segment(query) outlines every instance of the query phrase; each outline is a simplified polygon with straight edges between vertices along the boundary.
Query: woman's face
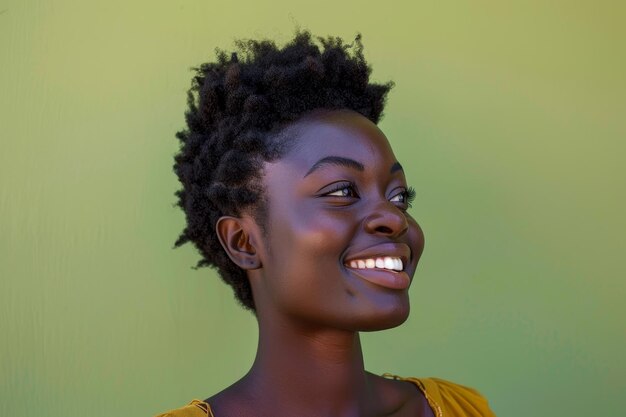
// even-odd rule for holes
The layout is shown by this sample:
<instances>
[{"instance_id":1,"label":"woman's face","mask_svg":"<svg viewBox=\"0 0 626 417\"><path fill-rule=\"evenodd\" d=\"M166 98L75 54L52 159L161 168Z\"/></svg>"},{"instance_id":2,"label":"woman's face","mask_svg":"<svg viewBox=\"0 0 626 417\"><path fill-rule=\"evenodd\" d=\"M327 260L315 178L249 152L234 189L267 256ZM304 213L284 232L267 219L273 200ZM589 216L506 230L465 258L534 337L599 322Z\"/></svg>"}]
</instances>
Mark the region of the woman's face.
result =
<instances>
[{"instance_id":1,"label":"woman's face","mask_svg":"<svg viewBox=\"0 0 626 417\"><path fill-rule=\"evenodd\" d=\"M345 110L320 114L295 123L288 131L297 137L295 144L280 160L264 165L264 181L267 202L266 235L261 251L262 273L251 278L258 316L280 317L303 324L354 331L383 329L396 326L405 321L409 313L408 289L424 246L424 235L416 222L406 211L407 184L404 174L386 138L376 125L358 113Z\"/></svg>"}]
</instances>

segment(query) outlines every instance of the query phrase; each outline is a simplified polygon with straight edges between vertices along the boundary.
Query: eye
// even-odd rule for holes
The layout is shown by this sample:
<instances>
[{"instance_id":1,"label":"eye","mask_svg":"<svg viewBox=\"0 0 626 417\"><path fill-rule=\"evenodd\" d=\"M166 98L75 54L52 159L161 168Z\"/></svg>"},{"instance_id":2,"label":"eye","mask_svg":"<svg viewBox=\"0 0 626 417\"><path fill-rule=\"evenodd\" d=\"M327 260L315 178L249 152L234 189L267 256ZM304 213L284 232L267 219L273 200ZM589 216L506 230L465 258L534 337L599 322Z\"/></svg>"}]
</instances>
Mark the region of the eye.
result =
<instances>
[{"instance_id":1,"label":"eye","mask_svg":"<svg viewBox=\"0 0 626 417\"><path fill-rule=\"evenodd\" d=\"M416 194L414 189L410 186L408 189L404 189L400 192L393 195L389 200L394 203L398 203L405 209L411 207Z\"/></svg>"},{"instance_id":2,"label":"eye","mask_svg":"<svg viewBox=\"0 0 626 417\"><path fill-rule=\"evenodd\" d=\"M334 184L330 190L322 194L322 196L343 197L358 198L359 196L356 190L356 186L354 183L346 182Z\"/></svg>"}]
</instances>

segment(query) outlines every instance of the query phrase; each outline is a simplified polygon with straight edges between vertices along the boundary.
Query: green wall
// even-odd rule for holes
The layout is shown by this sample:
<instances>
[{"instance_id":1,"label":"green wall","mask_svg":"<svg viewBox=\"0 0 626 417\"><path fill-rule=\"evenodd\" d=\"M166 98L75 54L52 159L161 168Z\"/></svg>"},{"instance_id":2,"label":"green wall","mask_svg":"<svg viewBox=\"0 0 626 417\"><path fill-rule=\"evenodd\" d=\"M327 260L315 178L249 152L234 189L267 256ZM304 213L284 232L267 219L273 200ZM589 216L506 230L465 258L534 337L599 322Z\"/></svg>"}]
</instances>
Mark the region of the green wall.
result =
<instances>
[{"instance_id":1,"label":"green wall","mask_svg":"<svg viewBox=\"0 0 626 417\"><path fill-rule=\"evenodd\" d=\"M210 395L238 378L252 362L257 333L252 316L239 308L211 270L191 270L199 258L192 248L170 249L185 221L172 196L178 185L170 166L178 145L173 133L182 127L190 67L213 57L214 47L232 48L234 38L268 36L281 42L290 38L297 23L317 34L352 37L360 30L376 81L396 81L382 124L418 193L412 212L425 229L427 244L412 290L412 316L402 328L363 336L367 363L370 371L447 378L482 390L500 417L623 415L626 373L625 190L626 31L624 2L538 1L394 1L368 6L362 1L273 2L176 0L160 1L0 0L0 416L148 416Z\"/></svg>"}]
</instances>

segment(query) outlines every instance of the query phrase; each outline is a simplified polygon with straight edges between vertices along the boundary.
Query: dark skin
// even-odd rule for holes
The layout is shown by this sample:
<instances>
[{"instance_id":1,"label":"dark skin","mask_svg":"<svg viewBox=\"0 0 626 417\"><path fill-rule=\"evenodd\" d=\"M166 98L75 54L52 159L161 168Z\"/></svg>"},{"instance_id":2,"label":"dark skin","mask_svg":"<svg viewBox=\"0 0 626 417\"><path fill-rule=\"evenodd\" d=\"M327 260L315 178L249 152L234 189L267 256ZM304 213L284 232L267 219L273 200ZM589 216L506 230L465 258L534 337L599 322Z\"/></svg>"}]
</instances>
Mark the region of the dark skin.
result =
<instances>
[{"instance_id":1,"label":"dark skin","mask_svg":"<svg viewBox=\"0 0 626 417\"><path fill-rule=\"evenodd\" d=\"M422 393L412 383L384 378L365 371L358 332L387 329L400 325L409 317L408 289L424 247L424 236L418 224L407 212L405 176L385 136L376 125L358 113L346 109L314 113L292 124L284 132L297 137L295 144L280 160L264 165L263 178L267 199L266 234L250 214L221 217L216 227L221 243L233 261L247 272L252 287L259 327L259 341L256 359L249 372L239 381L207 400L217 417L318 417L433 416L432 411ZM367 269L367 260L390 258L393 264Z\"/></svg>"}]
</instances>

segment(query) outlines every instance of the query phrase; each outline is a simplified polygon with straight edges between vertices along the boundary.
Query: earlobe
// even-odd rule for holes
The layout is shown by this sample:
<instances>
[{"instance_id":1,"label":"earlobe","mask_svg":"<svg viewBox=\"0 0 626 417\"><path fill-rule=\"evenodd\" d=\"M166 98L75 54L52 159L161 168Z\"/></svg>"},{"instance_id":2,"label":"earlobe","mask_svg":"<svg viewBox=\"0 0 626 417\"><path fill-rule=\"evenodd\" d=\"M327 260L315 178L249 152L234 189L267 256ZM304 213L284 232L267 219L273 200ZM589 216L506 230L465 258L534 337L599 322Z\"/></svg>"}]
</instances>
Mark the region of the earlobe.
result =
<instances>
[{"instance_id":1,"label":"earlobe","mask_svg":"<svg viewBox=\"0 0 626 417\"><path fill-rule=\"evenodd\" d=\"M254 240L251 235L251 225L243 218L228 216L221 216L216 223L216 232L222 246L232 261L241 268L245 270L251 270L260 268L261 264L257 249L254 245Z\"/></svg>"}]
</instances>

